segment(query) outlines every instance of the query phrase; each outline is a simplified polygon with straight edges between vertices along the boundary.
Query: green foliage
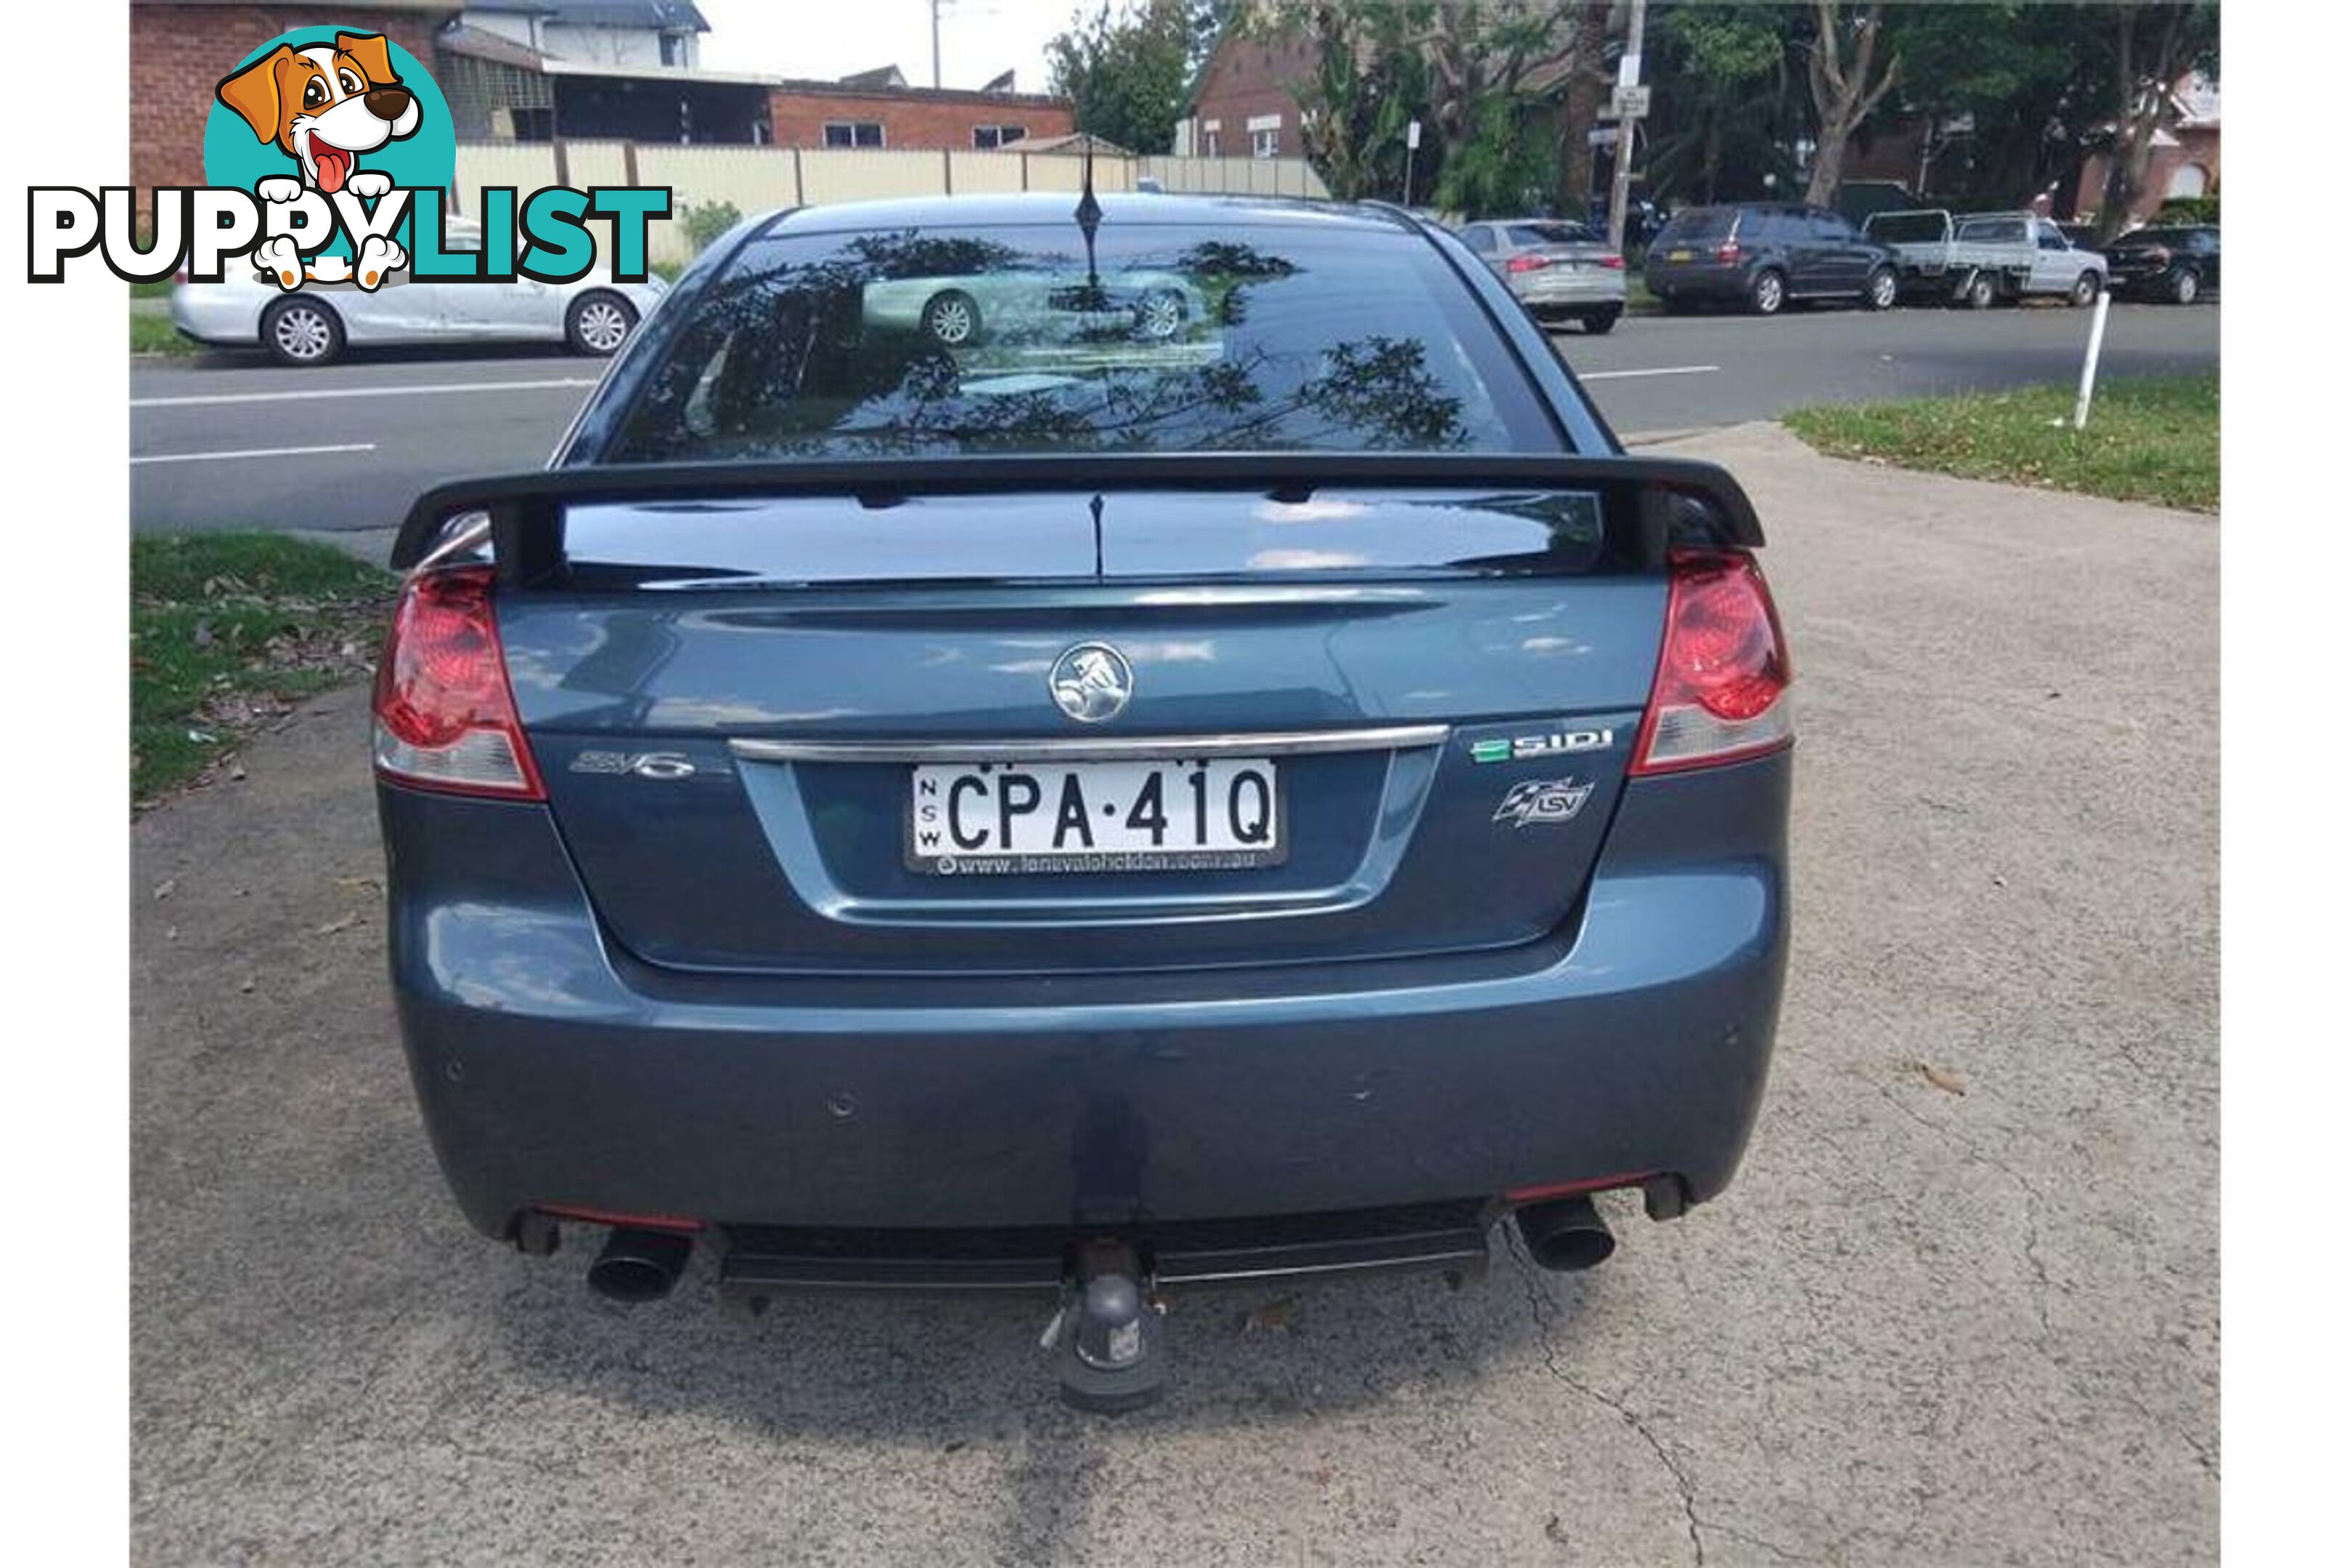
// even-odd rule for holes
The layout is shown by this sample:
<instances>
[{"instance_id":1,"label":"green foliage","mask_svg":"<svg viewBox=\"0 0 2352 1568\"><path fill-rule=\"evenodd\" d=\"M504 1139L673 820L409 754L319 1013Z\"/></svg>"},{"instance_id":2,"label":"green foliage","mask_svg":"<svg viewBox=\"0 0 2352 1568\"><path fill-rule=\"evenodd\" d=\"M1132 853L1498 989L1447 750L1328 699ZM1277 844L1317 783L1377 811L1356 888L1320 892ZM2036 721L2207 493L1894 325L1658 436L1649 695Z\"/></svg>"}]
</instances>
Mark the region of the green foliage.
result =
<instances>
[{"instance_id":1,"label":"green foliage","mask_svg":"<svg viewBox=\"0 0 2352 1568\"><path fill-rule=\"evenodd\" d=\"M1810 444L1831 456L1873 458L1937 472L2208 511L2219 509L2221 383L2217 373L2185 377L2115 379L2101 384L2084 431L2069 428L2074 388L2063 384L1999 393L1866 405L1800 408L1786 416L1788 426Z\"/></svg>"},{"instance_id":2,"label":"green foliage","mask_svg":"<svg viewBox=\"0 0 2352 1568\"><path fill-rule=\"evenodd\" d=\"M1195 0L1104 0L1090 20L1082 13L1073 14L1070 26L1047 43L1050 90L1074 102L1076 128L1138 153L1164 153L1171 146L1204 32L1203 9Z\"/></svg>"},{"instance_id":3,"label":"green foliage","mask_svg":"<svg viewBox=\"0 0 2352 1568\"><path fill-rule=\"evenodd\" d=\"M698 254L741 221L742 216L734 204L721 201L700 204L690 204L684 207L680 216L694 250Z\"/></svg>"},{"instance_id":4,"label":"green foliage","mask_svg":"<svg viewBox=\"0 0 2352 1568\"><path fill-rule=\"evenodd\" d=\"M1810 107L1801 76L1791 68L1805 26L1801 6L1690 4L1666 11L1653 32L1654 116L1643 128L1651 139L1645 165L1652 197L1678 205L1798 194L1793 142L1806 129Z\"/></svg>"},{"instance_id":5,"label":"green foliage","mask_svg":"<svg viewBox=\"0 0 2352 1568\"><path fill-rule=\"evenodd\" d=\"M2158 209L2157 219L2159 223L2189 225L2218 225L2221 221L2221 197L2216 194L2200 197L2176 197L2166 200Z\"/></svg>"},{"instance_id":6,"label":"green foliage","mask_svg":"<svg viewBox=\"0 0 2352 1568\"><path fill-rule=\"evenodd\" d=\"M1303 28L1315 51L1311 76L1296 89L1306 121L1302 131L1307 157L1337 200L1404 196L1407 125L1413 118L1429 118L1431 75L1427 62L1411 40L1429 26L1435 5L1418 3L1365 7L1324 5L1290 15L1290 26ZM1442 171L1444 149L1428 135L1413 161L1413 201L1432 191Z\"/></svg>"},{"instance_id":7,"label":"green foliage","mask_svg":"<svg viewBox=\"0 0 2352 1568\"><path fill-rule=\"evenodd\" d=\"M1517 216L1543 210L1551 200L1557 182L1557 141L1541 123L1539 109L1496 93L1484 98L1475 106L1467 136L1445 161L1434 190L1434 205L1442 210L1472 218Z\"/></svg>"}]
</instances>

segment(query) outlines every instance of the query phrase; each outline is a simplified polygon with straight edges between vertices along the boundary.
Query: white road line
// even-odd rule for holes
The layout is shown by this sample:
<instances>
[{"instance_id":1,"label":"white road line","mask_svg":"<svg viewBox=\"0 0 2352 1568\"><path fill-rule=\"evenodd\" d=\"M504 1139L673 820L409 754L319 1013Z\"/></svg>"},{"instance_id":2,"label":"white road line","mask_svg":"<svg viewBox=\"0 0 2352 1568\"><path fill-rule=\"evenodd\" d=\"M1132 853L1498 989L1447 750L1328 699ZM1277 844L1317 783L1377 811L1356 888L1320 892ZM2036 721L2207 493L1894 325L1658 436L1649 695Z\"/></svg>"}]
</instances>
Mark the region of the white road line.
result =
<instances>
[{"instance_id":1,"label":"white road line","mask_svg":"<svg viewBox=\"0 0 2352 1568\"><path fill-rule=\"evenodd\" d=\"M1580 381L1622 378L1717 373L1722 368L1717 365L1700 365L1604 371L1580 371L1576 373Z\"/></svg>"},{"instance_id":2,"label":"white road line","mask_svg":"<svg viewBox=\"0 0 2352 1568\"><path fill-rule=\"evenodd\" d=\"M586 389L597 384L590 378L562 378L542 380L352 387L326 387L319 389L138 398L129 400L131 408L214 405L380 396L553 389Z\"/></svg>"},{"instance_id":3,"label":"white road line","mask_svg":"<svg viewBox=\"0 0 2352 1568\"><path fill-rule=\"evenodd\" d=\"M370 452L376 449L375 443L364 443L261 449L132 456L129 460L131 465L163 463L274 458L327 454Z\"/></svg>"}]
</instances>

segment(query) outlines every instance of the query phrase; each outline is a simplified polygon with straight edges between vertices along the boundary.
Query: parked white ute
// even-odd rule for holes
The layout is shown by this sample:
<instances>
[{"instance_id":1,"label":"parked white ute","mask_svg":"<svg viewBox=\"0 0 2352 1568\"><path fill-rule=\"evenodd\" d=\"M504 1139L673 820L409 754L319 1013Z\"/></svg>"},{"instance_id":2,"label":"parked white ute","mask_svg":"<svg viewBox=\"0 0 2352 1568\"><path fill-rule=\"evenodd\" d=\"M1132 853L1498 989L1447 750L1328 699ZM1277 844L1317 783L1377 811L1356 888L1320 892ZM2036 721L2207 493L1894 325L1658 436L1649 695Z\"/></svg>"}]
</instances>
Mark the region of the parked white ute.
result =
<instances>
[{"instance_id":1,"label":"parked white ute","mask_svg":"<svg viewBox=\"0 0 2352 1568\"><path fill-rule=\"evenodd\" d=\"M576 353L605 358L616 352L668 289L657 276L641 284L617 283L601 263L578 281L551 285L522 278L508 283L415 280L404 271L372 294L351 284L309 284L295 292L283 291L272 279L231 261L220 283L179 282L171 295L171 316L178 331L199 342L224 347L261 347L284 364L310 367L336 361L346 347L468 342L543 342L566 343ZM447 220L446 242L452 251L480 249L479 224L453 216Z\"/></svg>"},{"instance_id":2,"label":"parked white ute","mask_svg":"<svg viewBox=\"0 0 2352 1568\"><path fill-rule=\"evenodd\" d=\"M2016 211L1958 216L1941 208L1876 213L1864 221L1864 237L1891 247L1898 258L1901 288L1905 294L1980 309L2033 295L2063 296L2074 306L2088 305L2106 284L2107 261L2100 252L2077 248L2056 224L2032 212Z\"/></svg>"}]
</instances>

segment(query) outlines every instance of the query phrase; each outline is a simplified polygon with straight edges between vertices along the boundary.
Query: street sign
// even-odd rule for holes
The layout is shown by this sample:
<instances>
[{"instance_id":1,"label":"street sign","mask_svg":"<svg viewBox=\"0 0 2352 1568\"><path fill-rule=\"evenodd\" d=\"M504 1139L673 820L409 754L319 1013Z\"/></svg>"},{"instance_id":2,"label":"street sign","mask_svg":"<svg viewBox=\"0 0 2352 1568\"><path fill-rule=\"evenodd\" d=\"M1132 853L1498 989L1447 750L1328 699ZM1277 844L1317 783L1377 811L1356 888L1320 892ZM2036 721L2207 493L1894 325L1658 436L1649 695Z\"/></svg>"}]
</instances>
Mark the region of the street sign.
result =
<instances>
[{"instance_id":1,"label":"street sign","mask_svg":"<svg viewBox=\"0 0 2352 1568\"><path fill-rule=\"evenodd\" d=\"M1611 106L1612 117L1621 120L1636 120L1645 117L1649 110L1651 90L1648 85L1619 85L1612 92Z\"/></svg>"},{"instance_id":2,"label":"street sign","mask_svg":"<svg viewBox=\"0 0 2352 1568\"><path fill-rule=\"evenodd\" d=\"M1409 150L1417 150L1420 144L1422 125L1420 121L1416 119L1409 121L1406 141L1406 144Z\"/></svg>"}]
</instances>

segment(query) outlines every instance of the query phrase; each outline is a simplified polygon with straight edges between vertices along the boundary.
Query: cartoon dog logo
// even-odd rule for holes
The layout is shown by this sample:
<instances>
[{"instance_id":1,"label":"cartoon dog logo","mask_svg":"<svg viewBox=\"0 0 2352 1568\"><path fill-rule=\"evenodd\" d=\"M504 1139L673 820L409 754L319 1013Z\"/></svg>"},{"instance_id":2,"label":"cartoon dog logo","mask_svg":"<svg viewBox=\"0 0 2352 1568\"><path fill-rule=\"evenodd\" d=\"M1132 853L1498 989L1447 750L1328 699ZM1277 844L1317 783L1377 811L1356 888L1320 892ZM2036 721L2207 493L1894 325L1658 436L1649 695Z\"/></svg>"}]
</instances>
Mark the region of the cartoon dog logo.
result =
<instances>
[{"instance_id":1,"label":"cartoon dog logo","mask_svg":"<svg viewBox=\"0 0 2352 1568\"><path fill-rule=\"evenodd\" d=\"M337 33L333 45L299 49L286 43L218 83L219 100L244 119L262 143L274 143L296 162L301 177L274 176L257 182L255 192L267 203L292 203L308 188L330 196L346 189L363 200L377 200L394 188L389 174L356 168L360 155L415 133L422 114L416 97L396 77L383 36ZM323 256L307 267L292 237L280 235L255 248L255 264L290 291L304 281L338 282L352 279L370 291L408 260L404 248L386 238L371 237L362 242L355 261Z\"/></svg>"}]
</instances>

